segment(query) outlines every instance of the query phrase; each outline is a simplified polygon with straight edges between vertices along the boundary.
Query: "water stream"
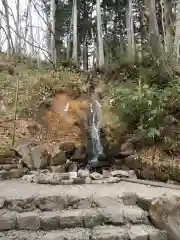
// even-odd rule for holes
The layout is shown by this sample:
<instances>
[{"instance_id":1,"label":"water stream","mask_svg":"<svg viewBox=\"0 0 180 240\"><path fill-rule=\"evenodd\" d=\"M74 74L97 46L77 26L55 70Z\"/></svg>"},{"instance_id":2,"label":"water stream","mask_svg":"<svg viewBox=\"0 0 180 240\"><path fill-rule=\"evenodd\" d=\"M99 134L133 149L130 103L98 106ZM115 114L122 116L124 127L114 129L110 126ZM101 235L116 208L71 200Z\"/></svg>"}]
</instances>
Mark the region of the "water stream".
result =
<instances>
[{"instance_id":1,"label":"water stream","mask_svg":"<svg viewBox=\"0 0 180 240\"><path fill-rule=\"evenodd\" d=\"M104 153L103 144L102 146L101 139L101 132L103 124L102 118L103 120L102 113L101 104L96 100L92 99L92 102L90 106L90 109L88 117L88 126L89 132L88 147L89 151L88 158L88 165L91 166L101 166L103 162L99 160L102 159L103 159L105 154Z\"/></svg>"}]
</instances>

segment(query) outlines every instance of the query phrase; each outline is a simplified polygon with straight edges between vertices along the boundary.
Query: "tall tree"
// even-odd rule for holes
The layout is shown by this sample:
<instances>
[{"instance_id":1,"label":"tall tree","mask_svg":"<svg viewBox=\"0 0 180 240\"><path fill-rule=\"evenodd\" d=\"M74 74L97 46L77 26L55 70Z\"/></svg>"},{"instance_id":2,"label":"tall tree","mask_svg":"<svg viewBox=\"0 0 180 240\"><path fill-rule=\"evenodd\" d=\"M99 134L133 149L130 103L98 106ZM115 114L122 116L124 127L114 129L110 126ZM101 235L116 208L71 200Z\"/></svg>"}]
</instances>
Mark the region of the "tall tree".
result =
<instances>
[{"instance_id":1,"label":"tall tree","mask_svg":"<svg viewBox=\"0 0 180 240\"><path fill-rule=\"evenodd\" d=\"M73 0L73 8L72 6L73 10L72 8L73 16L73 46L72 59L76 64L77 66L78 64L78 43L77 36L78 38L77 33L78 18L77 13L77 0Z\"/></svg>"},{"instance_id":2,"label":"tall tree","mask_svg":"<svg viewBox=\"0 0 180 240\"><path fill-rule=\"evenodd\" d=\"M51 55L50 53L51 57L51 60L53 64L54 68L56 65L56 54L55 39L55 19L56 5L55 0L51 0L50 15L50 19L51 27L50 32L51 30L51 45L50 49Z\"/></svg>"},{"instance_id":3,"label":"tall tree","mask_svg":"<svg viewBox=\"0 0 180 240\"><path fill-rule=\"evenodd\" d=\"M104 66L105 59L104 58L104 50L103 43L102 28L101 11L100 0L96 0L96 7L97 23L97 65L99 68L103 68Z\"/></svg>"}]
</instances>

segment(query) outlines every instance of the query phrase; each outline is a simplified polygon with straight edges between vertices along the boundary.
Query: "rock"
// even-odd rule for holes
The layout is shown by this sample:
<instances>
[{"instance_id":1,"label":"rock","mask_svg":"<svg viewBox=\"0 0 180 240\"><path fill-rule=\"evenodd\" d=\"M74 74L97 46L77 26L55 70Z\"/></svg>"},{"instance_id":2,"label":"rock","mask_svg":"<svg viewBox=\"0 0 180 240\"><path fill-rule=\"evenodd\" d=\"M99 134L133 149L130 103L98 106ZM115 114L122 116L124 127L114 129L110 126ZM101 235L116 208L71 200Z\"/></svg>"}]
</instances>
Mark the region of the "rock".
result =
<instances>
[{"instance_id":1,"label":"rock","mask_svg":"<svg viewBox=\"0 0 180 240\"><path fill-rule=\"evenodd\" d=\"M95 206L101 208L105 208L111 206L118 206L119 204L119 207L122 202L121 199L115 198L108 196L102 196L104 197L99 196L95 196L94 201Z\"/></svg>"},{"instance_id":2,"label":"rock","mask_svg":"<svg viewBox=\"0 0 180 240\"><path fill-rule=\"evenodd\" d=\"M55 230L60 228L60 213L58 212L45 212L41 214L40 221L40 227L41 229L46 231L51 230Z\"/></svg>"},{"instance_id":3,"label":"rock","mask_svg":"<svg viewBox=\"0 0 180 240\"><path fill-rule=\"evenodd\" d=\"M68 228L83 227L83 222L82 215L81 211L75 210L71 211L65 211L61 213L60 218L60 228L65 229L63 228Z\"/></svg>"},{"instance_id":4,"label":"rock","mask_svg":"<svg viewBox=\"0 0 180 240\"><path fill-rule=\"evenodd\" d=\"M2 209L4 207L5 199L1 197L0 198L0 209Z\"/></svg>"},{"instance_id":5,"label":"rock","mask_svg":"<svg viewBox=\"0 0 180 240\"><path fill-rule=\"evenodd\" d=\"M81 145L77 146L74 153L71 158L72 161L83 162L85 161L87 155L86 148L84 145Z\"/></svg>"},{"instance_id":6,"label":"rock","mask_svg":"<svg viewBox=\"0 0 180 240\"><path fill-rule=\"evenodd\" d=\"M103 177L100 173L94 172L90 174L90 177L94 180L101 180Z\"/></svg>"},{"instance_id":7,"label":"rock","mask_svg":"<svg viewBox=\"0 0 180 240\"><path fill-rule=\"evenodd\" d=\"M128 232L130 240L149 240L149 236L148 232L144 230L143 226L132 226Z\"/></svg>"},{"instance_id":8,"label":"rock","mask_svg":"<svg viewBox=\"0 0 180 240\"><path fill-rule=\"evenodd\" d=\"M163 196L156 199L152 201L150 205L149 212L151 219L154 225L158 228L164 230L166 230L168 235L169 239L175 240L179 240L180 232L179 224L180 208L180 197L175 195L168 195L164 194Z\"/></svg>"},{"instance_id":9,"label":"rock","mask_svg":"<svg viewBox=\"0 0 180 240\"><path fill-rule=\"evenodd\" d=\"M15 168L17 168L17 164L3 164L1 165L0 166L0 170L9 170Z\"/></svg>"},{"instance_id":10,"label":"rock","mask_svg":"<svg viewBox=\"0 0 180 240\"><path fill-rule=\"evenodd\" d=\"M104 179L104 183L111 184L120 182L122 180L118 177L110 177L106 179Z\"/></svg>"},{"instance_id":11,"label":"rock","mask_svg":"<svg viewBox=\"0 0 180 240\"><path fill-rule=\"evenodd\" d=\"M136 206L124 206L123 208L125 216L125 221L128 222L132 223L133 224L149 224L148 217L148 213L145 211Z\"/></svg>"},{"instance_id":12,"label":"rock","mask_svg":"<svg viewBox=\"0 0 180 240\"><path fill-rule=\"evenodd\" d=\"M0 173L0 180L3 180L8 179L8 172L4 170L1 170Z\"/></svg>"},{"instance_id":13,"label":"rock","mask_svg":"<svg viewBox=\"0 0 180 240\"><path fill-rule=\"evenodd\" d=\"M58 165L62 165L66 163L67 159L64 151L60 150L55 149L57 150L52 153L51 154L51 159L50 164L54 166Z\"/></svg>"},{"instance_id":14,"label":"rock","mask_svg":"<svg viewBox=\"0 0 180 240\"><path fill-rule=\"evenodd\" d=\"M55 196L41 197L37 197L35 201L34 201L36 205L40 210L45 211L62 210L66 207L66 203L67 199L64 199L66 198L62 196L58 196L54 195Z\"/></svg>"},{"instance_id":15,"label":"rock","mask_svg":"<svg viewBox=\"0 0 180 240\"><path fill-rule=\"evenodd\" d=\"M129 168L135 170L140 169L142 165L141 162L141 158L136 156L130 155L132 156L129 156L125 158L124 159L124 164L128 166Z\"/></svg>"},{"instance_id":16,"label":"rock","mask_svg":"<svg viewBox=\"0 0 180 240\"><path fill-rule=\"evenodd\" d=\"M63 170L65 170L63 166L64 165L59 165L57 166L50 166L49 169L51 172L56 173L64 173L65 171Z\"/></svg>"},{"instance_id":17,"label":"rock","mask_svg":"<svg viewBox=\"0 0 180 240\"><path fill-rule=\"evenodd\" d=\"M149 237L148 240L168 240L166 231L162 231L155 228L151 226L147 225L141 225L146 232L147 232Z\"/></svg>"},{"instance_id":18,"label":"rock","mask_svg":"<svg viewBox=\"0 0 180 240\"><path fill-rule=\"evenodd\" d=\"M145 196L147 197L143 196L137 196L137 205L141 208L146 211L149 211L150 205L153 199L153 197L151 197Z\"/></svg>"},{"instance_id":19,"label":"rock","mask_svg":"<svg viewBox=\"0 0 180 240\"><path fill-rule=\"evenodd\" d=\"M128 171L116 170L115 171L111 171L111 175L114 177L129 177L129 172Z\"/></svg>"},{"instance_id":20,"label":"rock","mask_svg":"<svg viewBox=\"0 0 180 240\"><path fill-rule=\"evenodd\" d=\"M103 168L102 174L103 178L107 178L112 177L111 171L110 173L108 170L104 170Z\"/></svg>"},{"instance_id":21,"label":"rock","mask_svg":"<svg viewBox=\"0 0 180 240\"><path fill-rule=\"evenodd\" d=\"M61 180L60 184L65 185L72 185L74 183L74 179L70 179L68 180Z\"/></svg>"},{"instance_id":22,"label":"rock","mask_svg":"<svg viewBox=\"0 0 180 240\"><path fill-rule=\"evenodd\" d=\"M31 150L31 155L33 163L33 165L35 169L41 169L47 167L48 163L49 157L48 151L42 146L36 146L38 147L33 147Z\"/></svg>"},{"instance_id":23,"label":"rock","mask_svg":"<svg viewBox=\"0 0 180 240\"><path fill-rule=\"evenodd\" d=\"M78 167L76 163L74 162L70 164L68 168L68 172L77 172L78 171Z\"/></svg>"},{"instance_id":24,"label":"rock","mask_svg":"<svg viewBox=\"0 0 180 240\"><path fill-rule=\"evenodd\" d=\"M92 182L92 178L90 177L86 177L85 180L86 185L87 184L91 184Z\"/></svg>"},{"instance_id":25,"label":"rock","mask_svg":"<svg viewBox=\"0 0 180 240\"><path fill-rule=\"evenodd\" d=\"M74 179L73 184L80 184L78 185L82 184L85 184L85 179L84 178L76 177L78 178Z\"/></svg>"},{"instance_id":26,"label":"rock","mask_svg":"<svg viewBox=\"0 0 180 240\"><path fill-rule=\"evenodd\" d=\"M113 225L121 225L125 223L124 214L124 212L122 208L121 209L119 205L116 206L118 207L106 207L103 211L103 215L105 219L105 223Z\"/></svg>"},{"instance_id":27,"label":"rock","mask_svg":"<svg viewBox=\"0 0 180 240\"><path fill-rule=\"evenodd\" d=\"M23 169L19 169L15 168L17 169L10 169L9 172L9 177L12 178L21 178L23 176L24 172L24 170Z\"/></svg>"},{"instance_id":28,"label":"rock","mask_svg":"<svg viewBox=\"0 0 180 240\"><path fill-rule=\"evenodd\" d=\"M140 171L140 176L142 179L151 180L155 180L154 173L154 171L149 169L144 169Z\"/></svg>"},{"instance_id":29,"label":"rock","mask_svg":"<svg viewBox=\"0 0 180 240\"><path fill-rule=\"evenodd\" d=\"M38 230L40 227L40 218L38 213L32 212L24 212L26 213L21 213L17 218L17 224L19 229L26 230Z\"/></svg>"},{"instance_id":30,"label":"rock","mask_svg":"<svg viewBox=\"0 0 180 240\"><path fill-rule=\"evenodd\" d=\"M41 240L89 240L90 238L89 230L88 229L84 229L74 228L76 229L71 229L63 230L55 232L56 231L46 233L45 236L42 237Z\"/></svg>"},{"instance_id":31,"label":"rock","mask_svg":"<svg viewBox=\"0 0 180 240\"><path fill-rule=\"evenodd\" d=\"M155 170L154 176L155 178L155 180L165 182L167 182L169 178L169 174L166 173L161 171Z\"/></svg>"},{"instance_id":32,"label":"rock","mask_svg":"<svg viewBox=\"0 0 180 240\"><path fill-rule=\"evenodd\" d=\"M83 220L85 228L92 228L98 225L101 225L104 221L104 216L102 212L100 210L96 209L97 210L90 209L90 210L83 214Z\"/></svg>"},{"instance_id":33,"label":"rock","mask_svg":"<svg viewBox=\"0 0 180 240\"><path fill-rule=\"evenodd\" d=\"M77 174L78 176L78 177L82 178L86 178L90 176L90 173L88 169L79 169Z\"/></svg>"},{"instance_id":34,"label":"rock","mask_svg":"<svg viewBox=\"0 0 180 240\"><path fill-rule=\"evenodd\" d=\"M24 181L29 182L33 182L35 175L33 174L31 175L25 175L21 178L23 182Z\"/></svg>"},{"instance_id":35,"label":"rock","mask_svg":"<svg viewBox=\"0 0 180 240\"><path fill-rule=\"evenodd\" d=\"M33 146L37 146L38 145L37 143L29 142L25 142L21 144L18 144L18 145L14 147L14 149L22 158L23 163L30 169L32 169L34 167L33 162L33 160L31 154L31 149Z\"/></svg>"},{"instance_id":36,"label":"rock","mask_svg":"<svg viewBox=\"0 0 180 240\"><path fill-rule=\"evenodd\" d=\"M128 171L129 177L130 178L137 179L137 176L134 170L130 170Z\"/></svg>"},{"instance_id":37,"label":"rock","mask_svg":"<svg viewBox=\"0 0 180 240\"><path fill-rule=\"evenodd\" d=\"M128 240L129 238L127 232L125 228L116 227L112 226L106 227L108 226L102 226L100 227L95 227L93 230L92 238L90 239L95 240L122 240L120 239L124 240ZM144 240L143 238L142 240Z\"/></svg>"},{"instance_id":38,"label":"rock","mask_svg":"<svg viewBox=\"0 0 180 240\"><path fill-rule=\"evenodd\" d=\"M0 216L0 231L9 230L13 229L15 228L16 220L16 216L15 214L11 212L6 212L8 213L5 213L1 215Z\"/></svg>"},{"instance_id":39,"label":"rock","mask_svg":"<svg viewBox=\"0 0 180 240\"><path fill-rule=\"evenodd\" d=\"M75 150L75 143L70 141L66 141L68 142L61 142L59 146L59 149L65 152L67 157L69 158L74 152Z\"/></svg>"},{"instance_id":40,"label":"rock","mask_svg":"<svg viewBox=\"0 0 180 240\"><path fill-rule=\"evenodd\" d=\"M130 142L128 142L121 145L121 147L120 152L122 156L129 156L133 154L134 152L134 144Z\"/></svg>"},{"instance_id":41,"label":"rock","mask_svg":"<svg viewBox=\"0 0 180 240\"><path fill-rule=\"evenodd\" d=\"M123 204L126 205L132 205L130 206L135 205L136 205L137 201L137 195L135 193L129 192L125 192L121 197L122 201L123 199Z\"/></svg>"}]
</instances>

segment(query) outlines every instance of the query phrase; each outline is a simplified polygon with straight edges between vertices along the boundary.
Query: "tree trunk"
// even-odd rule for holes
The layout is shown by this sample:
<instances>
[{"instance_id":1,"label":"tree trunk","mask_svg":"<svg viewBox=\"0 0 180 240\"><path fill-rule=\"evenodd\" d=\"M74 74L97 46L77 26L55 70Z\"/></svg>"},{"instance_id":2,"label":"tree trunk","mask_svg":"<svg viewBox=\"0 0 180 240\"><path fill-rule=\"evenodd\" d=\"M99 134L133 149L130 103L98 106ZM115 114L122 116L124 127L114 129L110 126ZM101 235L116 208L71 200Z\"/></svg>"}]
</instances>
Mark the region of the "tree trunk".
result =
<instances>
[{"instance_id":1,"label":"tree trunk","mask_svg":"<svg viewBox=\"0 0 180 240\"><path fill-rule=\"evenodd\" d=\"M77 32L77 0L73 0L73 11L72 9L73 13L73 46L72 59L77 66L78 66L78 47Z\"/></svg>"},{"instance_id":2,"label":"tree trunk","mask_svg":"<svg viewBox=\"0 0 180 240\"><path fill-rule=\"evenodd\" d=\"M97 22L97 52L98 58L97 67L101 69L102 68L104 67L104 60L105 62L104 55L103 39L102 35L101 20L101 13L100 0L96 0L96 6Z\"/></svg>"},{"instance_id":3,"label":"tree trunk","mask_svg":"<svg viewBox=\"0 0 180 240\"><path fill-rule=\"evenodd\" d=\"M148 27L149 25L149 38L152 51L153 55L156 59L161 56L161 45L159 31L157 22L156 13L156 9L155 0L147 0L147 4L149 12Z\"/></svg>"},{"instance_id":4,"label":"tree trunk","mask_svg":"<svg viewBox=\"0 0 180 240\"><path fill-rule=\"evenodd\" d=\"M32 26L33 28L32 23L32 0L28 0L29 12L28 16L29 18L29 22L30 36L30 57L33 58L34 56L34 51L35 53L34 46L34 42L33 31Z\"/></svg>"},{"instance_id":5,"label":"tree trunk","mask_svg":"<svg viewBox=\"0 0 180 240\"><path fill-rule=\"evenodd\" d=\"M176 25L175 23L176 27L175 30L174 45L174 54L177 61L179 59L180 51L180 0L178 0L176 12Z\"/></svg>"},{"instance_id":6,"label":"tree trunk","mask_svg":"<svg viewBox=\"0 0 180 240\"><path fill-rule=\"evenodd\" d=\"M51 55L51 60L54 68L56 65L56 55L55 40L55 15L56 7L55 0L51 0L50 18L51 28L51 49L50 47Z\"/></svg>"},{"instance_id":7,"label":"tree trunk","mask_svg":"<svg viewBox=\"0 0 180 240\"><path fill-rule=\"evenodd\" d=\"M83 70L88 70L88 44L87 39L87 35L86 33L85 38L83 45Z\"/></svg>"},{"instance_id":8,"label":"tree trunk","mask_svg":"<svg viewBox=\"0 0 180 240\"><path fill-rule=\"evenodd\" d=\"M173 38L172 34L173 30L172 17L172 1L170 0L164 0L164 10L165 26L165 39L166 39L165 41L167 46L166 46L168 55L170 58L172 49L173 43Z\"/></svg>"},{"instance_id":9,"label":"tree trunk","mask_svg":"<svg viewBox=\"0 0 180 240\"><path fill-rule=\"evenodd\" d=\"M72 15L70 20L69 31L67 41L67 49L66 58L68 62L70 60L71 46L71 34L73 22L73 12L72 10Z\"/></svg>"},{"instance_id":10,"label":"tree trunk","mask_svg":"<svg viewBox=\"0 0 180 240\"><path fill-rule=\"evenodd\" d=\"M20 11L19 7L20 9L20 4L19 0L15 0L17 1L16 4L16 12L17 16L16 21L16 28L15 43L15 51L17 55L20 53Z\"/></svg>"},{"instance_id":11,"label":"tree trunk","mask_svg":"<svg viewBox=\"0 0 180 240\"><path fill-rule=\"evenodd\" d=\"M127 36L128 45L127 46L127 50L128 62L132 62L132 64L135 60L135 46L134 35L134 31L133 14L133 7L132 0L129 0L127 8L126 20Z\"/></svg>"}]
</instances>

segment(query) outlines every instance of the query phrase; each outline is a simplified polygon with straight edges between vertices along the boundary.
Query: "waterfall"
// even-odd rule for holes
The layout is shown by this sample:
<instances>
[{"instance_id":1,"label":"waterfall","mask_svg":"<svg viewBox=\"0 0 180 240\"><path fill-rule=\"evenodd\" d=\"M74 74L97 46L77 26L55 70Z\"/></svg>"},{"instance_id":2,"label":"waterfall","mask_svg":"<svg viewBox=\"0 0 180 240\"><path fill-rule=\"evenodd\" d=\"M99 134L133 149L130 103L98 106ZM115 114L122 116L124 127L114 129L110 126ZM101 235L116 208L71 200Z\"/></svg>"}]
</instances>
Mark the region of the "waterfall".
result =
<instances>
[{"instance_id":1,"label":"waterfall","mask_svg":"<svg viewBox=\"0 0 180 240\"><path fill-rule=\"evenodd\" d=\"M89 163L87 164L92 165L99 165L99 158L103 156L104 156L104 150L101 142L101 138L100 134L102 127L102 112L101 105L97 100L93 99L92 100L92 104L91 102L90 109L88 119L89 137Z\"/></svg>"}]
</instances>

